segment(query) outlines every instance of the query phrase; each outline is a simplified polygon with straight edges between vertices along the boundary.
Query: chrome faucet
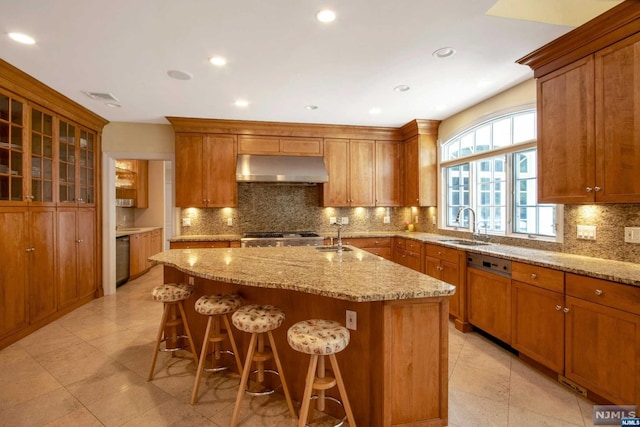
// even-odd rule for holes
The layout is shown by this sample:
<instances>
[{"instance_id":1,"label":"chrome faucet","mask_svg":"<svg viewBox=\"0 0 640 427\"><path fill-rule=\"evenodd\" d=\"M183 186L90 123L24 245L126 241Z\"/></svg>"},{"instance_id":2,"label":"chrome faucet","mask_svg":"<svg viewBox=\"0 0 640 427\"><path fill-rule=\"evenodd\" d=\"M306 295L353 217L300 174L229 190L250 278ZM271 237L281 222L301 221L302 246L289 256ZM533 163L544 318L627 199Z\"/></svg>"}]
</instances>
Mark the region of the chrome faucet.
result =
<instances>
[{"instance_id":1,"label":"chrome faucet","mask_svg":"<svg viewBox=\"0 0 640 427\"><path fill-rule=\"evenodd\" d=\"M341 217L340 219L336 219L336 222L333 224L339 227L338 228L337 247L337 253L341 254L343 252L342 247L342 224Z\"/></svg>"},{"instance_id":2,"label":"chrome faucet","mask_svg":"<svg viewBox=\"0 0 640 427\"><path fill-rule=\"evenodd\" d=\"M470 225L471 225L472 239L476 240L475 239L477 235L476 230L476 214L474 210L470 207L462 207L458 212L455 221L455 222L459 224L462 213L466 210L470 210L468 211L472 214L472 218L469 219Z\"/></svg>"}]
</instances>

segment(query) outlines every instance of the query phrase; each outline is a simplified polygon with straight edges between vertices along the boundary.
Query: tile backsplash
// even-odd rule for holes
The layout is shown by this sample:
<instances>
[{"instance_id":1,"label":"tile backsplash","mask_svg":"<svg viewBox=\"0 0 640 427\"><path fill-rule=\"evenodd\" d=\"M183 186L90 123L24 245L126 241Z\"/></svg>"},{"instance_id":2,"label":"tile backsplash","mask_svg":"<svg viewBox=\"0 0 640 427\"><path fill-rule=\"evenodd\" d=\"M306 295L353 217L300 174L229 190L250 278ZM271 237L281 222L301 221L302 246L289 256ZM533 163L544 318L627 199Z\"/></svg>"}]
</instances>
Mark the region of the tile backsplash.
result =
<instances>
[{"instance_id":1,"label":"tile backsplash","mask_svg":"<svg viewBox=\"0 0 640 427\"><path fill-rule=\"evenodd\" d=\"M240 234L247 231L299 231L308 230L323 233L331 233L337 231L329 223L329 217L349 217L349 224L342 228L347 232L386 231L397 231L403 229L405 221L415 224L417 231L468 237L470 233L440 230L433 224L436 208L413 208L405 207L383 208L321 208L321 187L316 185L270 184L244 183L238 185L238 206L234 208L182 209L182 218L191 218L191 227L181 227L181 235L232 234ZM512 238L490 237L493 242L631 262L640 262L640 244L624 243L624 226L640 226L640 204L614 204L610 205L564 205L564 243L558 243ZM576 238L576 227L578 225L596 225L598 238L594 241L580 240ZM384 216L389 216L390 223L384 223ZM230 217L233 225L227 225Z\"/></svg>"}]
</instances>

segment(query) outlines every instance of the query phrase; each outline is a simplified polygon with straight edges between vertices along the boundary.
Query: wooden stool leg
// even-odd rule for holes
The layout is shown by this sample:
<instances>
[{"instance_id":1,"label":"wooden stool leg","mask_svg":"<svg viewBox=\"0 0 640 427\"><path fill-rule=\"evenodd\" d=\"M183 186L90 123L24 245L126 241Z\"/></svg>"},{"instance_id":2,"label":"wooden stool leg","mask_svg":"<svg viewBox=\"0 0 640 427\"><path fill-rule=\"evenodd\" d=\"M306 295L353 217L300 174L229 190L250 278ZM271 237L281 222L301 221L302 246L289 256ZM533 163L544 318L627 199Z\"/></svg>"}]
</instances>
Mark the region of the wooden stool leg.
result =
<instances>
[{"instance_id":1,"label":"wooden stool leg","mask_svg":"<svg viewBox=\"0 0 640 427\"><path fill-rule=\"evenodd\" d=\"M324 355L319 355L317 369L317 378L321 379L325 378L325 359ZM318 410L323 411L325 410L325 389L319 389L318 392L317 406Z\"/></svg>"},{"instance_id":2,"label":"wooden stool leg","mask_svg":"<svg viewBox=\"0 0 640 427\"><path fill-rule=\"evenodd\" d=\"M237 424L237 420L241 402L245 391L250 371L251 363L256 347L257 333L252 333L250 340L249 347L243 371L242 372L241 379L235 404L230 425L230 427L235 427Z\"/></svg>"},{"instance_id":3,"label":"wooden stool leg","mask_svg":"<svg viewBox=\"0 0 640 427\"><path fill-rule=\"evenodd\" d=\"M230 323L227 315L223 315L226 330L229 338L236 362L238 370L238 373L242 376L243 372L243 368L240 357L234 337L232 331Z\"/></svg>"},{"instance_id":4,"label":"wooden stool leg","mask_svg":"<svg viewBox=\"0 0 640 427\"><path fill-rule=\"evenodd\" d=\"M211 315L208 320L205 332L200 359L198 364L197 373L195 378L194 387L192 392L191 405L194 405L197 401L197 396L202 373L203 372L206 361L207 350L211 331L212 319Z\"/></svg>"},{"instance_id":5,"label":"wooden stool leg","mask_svg":"<svg viewBox=\"0 0 640 427\"><path fill-rule=\"evenodd\" d=\"M273 335L271 331L268 331L267 333L274 357L276 365L280 378L283 390L288 407L292 418L296 417L291 398L288 388L284 373L277 350Z\"/></svg>"},{"instance_id":6,"label":"wooden stool leg","mask_svg":"<svg viewBox=\"0 0 640 427\"><path fill-rule=\"evenodd\" d=\"M196 349L193 341L192 336L184 309L182 301L179 301L178 306L186 334L187 335L191 353L193 358L196 365L196 367L199 363Z\"/></svg>"},{"instance_id":7,"label":"wooden stool leg","mask_svg":"<svg viewBox=\"0 0 640 427\"><path fill-rule=\"evenodd\" d=\"M335 354L330 354L329 357L340 394L343 401L343 405L345 410L350 427L356 427L355 419L354 418L351 407L349 403L347 394L346 390L339 367Z\"/></svg>"},{"instance_id":8,"label":"wooden stool leg","mask_svg":"<svg viewBox=\"0 0 640 427\"><path fill-rule=\"evenodd\" d=\"M311 355L307 374L305 382L305 387L302 399L299 417L298 427L305 427L309 413L310 401L312 393L318 359L318 355Z\"/></svg>"},{"instance_id":9,"label":"wooden stool leg","mask_svg":"<svg viewBox=\"0 0 640 427\"><path fill-rule=\"evenodd\" d=\"M166 304L163 304L163 312L160 324L157 335L156 342L153 355L152 362L148 378L148 382L152 380L154 375L154 371L160 346L164 332L164 330L168 315L168 308Z\"/></svg>"}]
</instances>

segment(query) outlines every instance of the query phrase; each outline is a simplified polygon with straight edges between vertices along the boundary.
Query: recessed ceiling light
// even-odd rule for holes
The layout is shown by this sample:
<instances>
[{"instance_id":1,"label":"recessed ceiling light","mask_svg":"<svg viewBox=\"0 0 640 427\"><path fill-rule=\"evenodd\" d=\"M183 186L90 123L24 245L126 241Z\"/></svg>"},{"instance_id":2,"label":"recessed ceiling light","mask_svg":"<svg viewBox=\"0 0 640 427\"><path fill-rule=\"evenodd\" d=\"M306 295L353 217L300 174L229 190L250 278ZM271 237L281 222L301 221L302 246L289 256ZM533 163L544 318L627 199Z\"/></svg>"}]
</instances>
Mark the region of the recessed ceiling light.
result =
<instances>
[{"instance_id":1,"label":"recessed ceiling light","mask_svg":"<svg viewBox=\"0 0 640 427\"><path fill-rule=\"evenodd\" d=\"M242 99L237 99L234 104L237 107L243 108L248 106L249 104L250 103L246 100Z\"/></svg>"},{"instance_id":2,"label":"recessed ceiling light","mask_svg":"<svg viewBox=\"0 0 640 427\"><path fill-rule=\"evenodd\" d=\"M9 37L15 41L23 44L27 44L31 45L35 44L35 40L31 37L23 33L11 32L12 33L8 33Z\"/></svg>"},{"instance_id":3,"label":"recessed ceiling light","mask_svg":"<svg viewBox=\"0 0 640 427\"><path fill-rule=\"evenodd\" d=\"M394 87L394 91L399 92L405 92L410 90L410 87L407 85L401 85Z\"/></svg>"},{"instance_id":4,"label":"recessed ceiling light","mask_svg":"<svg viewBox=\"0 0 640 427\"><path fill-rule=\"evenodd\" d=\"M107 106L113 108L120 108L121 106L120 104L114 103L106 103Z\"/></svg>"},{"instance_id":5,"label":"recessed ceiling light","mask_svg":"<svg viewBox=\"0 0 640 427\"><path fill-rule=\"evenodd\" d=\"M376 107L369 109L369 113L373 115L377 115L381 113L381 109Z\"/></svg>"},{"instance_id":6,"label":"recessed ceiling light","mask_svg":"<svg viewBox=\"0 0 640 427\"><path fill-rule=\"evenodd\" d=\"M209 59L209 61L210 63L216 66L221 67L226 65L227 61L224 57L218 56L214 56Z\"/></svg>"},{"instance_id":7,"label":"recessed ceiling light","mask_svg":"<svg viewBox=\"0 0 640 427\"><path fill-rule=\"evenodd\" d=\"M316 19L320 22L324 23L328 23L332 22L336 19L336 15L334 11L328 9L324 9L319 11L316 13Z\"/></svg>"},{"instance_id":8,"label":"recessed ceiling light","mask_svg":"<svg viewBox=\"0 0 640 427\"><path fill-rule=\"evenodd\" d=\"M307 105L306 104L305 109L310 110L314 110L318 109L318 106L316 105Z\"/></svg>"},{"instance_id":9,"label":"recessed ceiling light","mask_svg":"<svg viewBox=\"0 0 640 427\"><path fill-rule=\"evenodd\" d=\"M194 76L190 73L185 71L179 70L169 70L167 73L170 77L179 80L189 80Z\"/></svg>"},{"instance_id":10,"label":"recessed ceiling light","mask_svg":"<svg viewBox=\"0 0 640 427\"><path fill-rule=\"evenodd\" d=\"M443 47L433 52L432 56L439 58L446 58L451 56L455 54L456 52L457 51L453 48L449 47Z\"/></svg>"}]
</instances>

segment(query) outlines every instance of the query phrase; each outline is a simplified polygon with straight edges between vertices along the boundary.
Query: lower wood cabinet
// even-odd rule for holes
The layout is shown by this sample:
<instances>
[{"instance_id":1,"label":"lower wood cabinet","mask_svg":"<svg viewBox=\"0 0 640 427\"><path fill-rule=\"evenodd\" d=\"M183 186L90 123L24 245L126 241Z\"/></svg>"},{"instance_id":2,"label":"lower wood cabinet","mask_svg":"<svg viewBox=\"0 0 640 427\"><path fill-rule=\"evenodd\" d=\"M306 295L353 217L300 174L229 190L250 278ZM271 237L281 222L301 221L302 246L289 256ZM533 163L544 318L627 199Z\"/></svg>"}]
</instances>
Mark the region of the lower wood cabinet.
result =
<instances>
[{"instance_id":1,"label":"lower wood cabinet","mask_svg":"<svg viewBox=\"0 0 640 427\"><path fill-rule=\"evenodd\" d=\"M456 293L449 298L449 314L457 317L461 317L464 308L460 301L464 301L464 293L461 288L460 284L464 282L464 276L461 280L460 273L465 270L460 265L464 266L465 260L465 252L454 249L431 244L425 244L425 270L426 274L455 286L456 286Z\"/></svg>"},{"instance_id":2,"label":"lower wood cabinet","mask_svg":"<svg viewBox=\"0 0 640 427\"><path fill-rule=\"evenodd\" d=\"M381 238L349 238L343 239L343 244L353 246L364 250L373 254L392 261L391 244L391 237L383 237Z\"/></svg>"},{"instance_id":3,"label":"lower wood cabinet","mask_svg":"<svg viewBox=\"0 0 640 427\"><path fill-rule=\"evenodd\" d=\"M566 284L566 331L565 376L615 404L631 404L640 405L640 327L640 288L622 285L602 280L567 273Z\"/></svg>"},{"instance_id":4,"label":"lower wood cabinet","mask_svg":"<svg viewBox=\"0 0 640 427\"><path fill-rule=\"evenodd\" d=\"M393 261L406 267L413 269L417 271L424 272L423 261L424 244L410 239L395 237L393 239Z\"/></svg>"},{"instance_id":5,"label":"lower wood cabinet","mask_svg":"<svg viewBox=\"0 0 640 427\"><path fill-rule=\"evenodd\" d=\"M230 247L231 242L227 241L182 241L178 242L170 242L170 249L174 249L207 248L226 248Z\"/></svg>"},{"instance_id":6,"label":"lower wood cabinet","mask_svg":"<svg viewBox=\"0 0 640 427\"><path fill-rule=\"evenodd\" d=\"M57 215L57 237L56 254L57 262L58 308L63 307L92 294L96 291L97 284L96 269L96 238L95 209L79 208L58 208Z\"/></svg>"}]
</instances>

